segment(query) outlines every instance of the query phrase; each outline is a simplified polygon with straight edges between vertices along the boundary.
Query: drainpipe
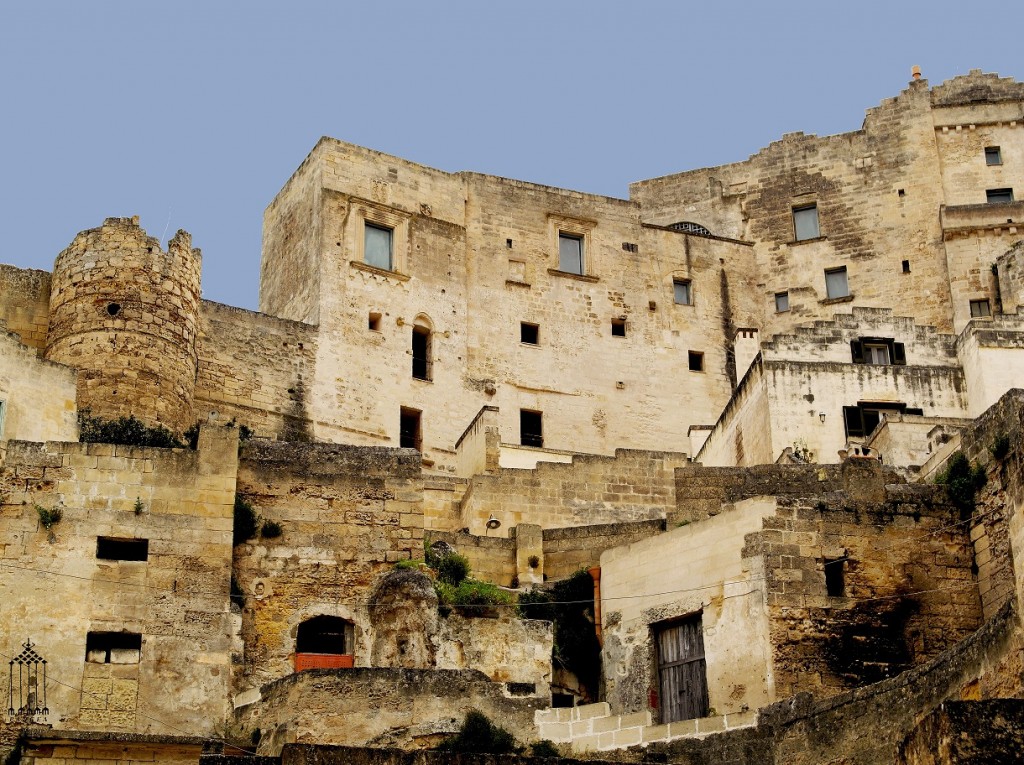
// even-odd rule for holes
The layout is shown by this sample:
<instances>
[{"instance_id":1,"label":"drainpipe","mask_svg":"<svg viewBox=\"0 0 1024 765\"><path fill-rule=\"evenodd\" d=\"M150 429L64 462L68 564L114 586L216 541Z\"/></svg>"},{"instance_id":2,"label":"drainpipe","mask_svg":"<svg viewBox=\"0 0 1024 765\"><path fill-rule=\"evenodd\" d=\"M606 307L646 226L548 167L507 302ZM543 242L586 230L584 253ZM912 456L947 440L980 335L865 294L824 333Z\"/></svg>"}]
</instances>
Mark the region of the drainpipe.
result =
<instances>
[{"instance_id":1,"label":"drainpipe","mask_svg":"<svg viewBox=\"0 0 1024 765\"><path fill-rule=\"evenodd\" d=\"M600 586L601 578L601 569L598 565L587 570L593 579L594 583L594 612L595 632L599 645L603 646L602 629L601 598L601 590Z\"/></svg>"}]
</instances>

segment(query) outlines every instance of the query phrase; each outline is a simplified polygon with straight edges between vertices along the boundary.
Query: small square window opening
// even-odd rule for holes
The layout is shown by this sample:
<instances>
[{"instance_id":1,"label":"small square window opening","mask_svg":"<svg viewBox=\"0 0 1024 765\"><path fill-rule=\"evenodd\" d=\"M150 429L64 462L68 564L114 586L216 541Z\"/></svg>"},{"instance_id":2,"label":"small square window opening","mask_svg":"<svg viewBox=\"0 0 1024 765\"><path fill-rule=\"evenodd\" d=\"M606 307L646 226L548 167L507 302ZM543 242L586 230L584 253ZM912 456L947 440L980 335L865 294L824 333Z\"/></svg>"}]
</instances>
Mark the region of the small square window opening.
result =
<instances>
[{"instance_id":1,"label":"small square window opening","mask_svg":"<svg viewBox=\"0 0 1024 765\"><path fill-rule=\"evenodd\" d=\"M902 273L911 273L910 261L908 260L902 260Z\"/></svg>"},{"instance_id":2,"label":"small square window opening","mask_svg":"<svg viewBox=\"0 0 1024 765\"><path fill-rule=\"evenodd\" d=\"M972 318L991 317L991 311L989 299L970 300L970 314Z\"/></svg>"},{"instance_id":3,"label":"small square window opening","mask_svg":"<svg viewBox=\"0 0 1024 765\"><path fill-rule=\"evenodd\" d=\"M849 296L849 290L846 266L834 269L829 269L825 271L826 293L828 299L840 298Z\"/></svg>"},{"instance_id":4,"label":"small square window opening","mask_svg":"<svg viewBox=\"0 0 1024 765\"><path fill-rule=\"evenodd\" d=\"M688 365L689 371L700 372L704 371L704 352L690 351L688 353Z\"/></svg>"},{"instance_id":5,"label":"small square window opening","mask_svg":"<svg viewBox=\"0 0 1024 765\"><path fill-rule=\"evenodd\" d=\"M543 447L542 411L520 409L520 441L522 445L534 447Z\"/></svg>"},{"instance_id":6,"label":"small square window opening","mask_svg":"<svg viewBox=\"0 0 1024 765\"><path fill-rule=\"evenodd\" d=\"M382 315L378 312L370 312L368 318L368 329L374 331L380 331Z\"/></svg>"},{"instance_id":7,"label":"small square window opening","mask_svg":"<svg viewBox=\"0 0 1024 765\"><path fill-rule=\"evenodd\" d=\"M986 201L991 204L1010 203L1014 201L1014 197L1012 188L1001 188L999 189L992 189L986 190Z\"/></svg>"},{"instance_id":8,"label":"small square window opening","mask_svg":"<svg viewBox=\"0 0 1024 765\"><path fill-rule=\"evenodd\" d=\"M618 318L616 319L612 319L611 324L611 335L617 337L626 337L626 323L625 319Z\"/></svg>"},{"instance_id":9,"label":"small square window opening","mask_svg":"<svg viewBox=\"0 0 1024 765\"><path fill-rule=\"evenodd\" d=\"M692 284L691 280L680 280L678 279L673 281L674 295L674 303L680 305L693 305L693 297Z\"/></svg>"},{"instance_id":10,"label":"small square window opening","mask_svg":"<svg viewBox=\"0 0 1024 765\"><path fill-rule=\"evenodd\" d=\"M559 270L564 272L582 275L584 271L584 241L582 236L559 232Z\"/></svg>"},{"instance_id":11,"label":"small square window opening","mask_svg":"<svg viewBox=\"0 0 1024 765\"><path fill-rule=\"evenodd\" d=\"M775 309L778 313L790 311L788 291L775 294Z\"/></svg>"},{"instance_id":12,"label":"small square window opening","mask_svg":"<svg viewBox=\"0 0 1024 765\"><path fill-rule=\"evenodd\" d=\"M811 239L820 238L820 234L818 214L816 204L799 207L793 209L793 217L795 236L795 241L802 241Z\"/></svg>"},{"instance_id":13,"label":"small square window opening","mask_svg":"<svg viewBox=\"0 0 1024 765\"><path fill-rule=\"evenodd\" d=\"M984 152L986 164L990 166L1002 164L1001 151L1000 146L992 146L984 148Z\"/></svg>"},{"instance_id":14,"label":"small square window opening","mask_svg":"<svg viewBox=\"0 0 1024 765\"><path fill-rule=\"evenodd\" d=\"M525 344L535 345L539 345L539 325L525 322L521 322L521 342Z\"/></svg>"},{"instance_id":15,"label":"small square window opening","mask_svg":"<svg viewBox=\"0 0 1024 765\"><path fill-rule=\"evenodd\" d=\"M364 261L368 265L385 270L392 270L393 236L393 229L372 224L367 222L365 226L364 237Z\"/></svg>"}]
</instances>

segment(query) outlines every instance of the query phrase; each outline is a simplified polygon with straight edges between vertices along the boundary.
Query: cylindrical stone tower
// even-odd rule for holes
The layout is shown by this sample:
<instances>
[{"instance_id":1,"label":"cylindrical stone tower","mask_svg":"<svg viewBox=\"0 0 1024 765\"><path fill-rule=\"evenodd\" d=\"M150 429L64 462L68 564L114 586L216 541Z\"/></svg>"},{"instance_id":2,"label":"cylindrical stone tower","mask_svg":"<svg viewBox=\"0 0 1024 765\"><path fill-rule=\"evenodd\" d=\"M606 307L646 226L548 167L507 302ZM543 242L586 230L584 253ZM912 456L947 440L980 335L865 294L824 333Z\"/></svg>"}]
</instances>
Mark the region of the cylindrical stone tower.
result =
<instances>
[{"instance_id":1,"label":"cylindrical stone tower","mask_svg":"<svg viewBox=\"0 0 1024 765\"><path fill-rule=\"evenodd\" d=\"M193 422L192 408L197 368L197 339L200 293L201 252L191 248L191 235L179 230L163 253L157 240L147 235L135 218L108 218L101 227L81 232L57 258L52 277L46 358L78 369L78 408L91 410L91 415L109 419L133 415L147 425L162 425L179 434Z\"/></svg>"}]
</instances>

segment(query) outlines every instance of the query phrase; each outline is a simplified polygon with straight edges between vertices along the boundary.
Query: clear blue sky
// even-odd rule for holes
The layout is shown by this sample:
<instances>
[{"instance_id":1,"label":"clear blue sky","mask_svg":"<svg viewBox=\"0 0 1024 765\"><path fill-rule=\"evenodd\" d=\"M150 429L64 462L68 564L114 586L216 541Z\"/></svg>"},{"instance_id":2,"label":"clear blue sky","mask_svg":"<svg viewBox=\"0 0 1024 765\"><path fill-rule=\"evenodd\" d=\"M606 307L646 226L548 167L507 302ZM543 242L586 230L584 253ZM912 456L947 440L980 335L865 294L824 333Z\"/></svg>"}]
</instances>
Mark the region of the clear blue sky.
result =
<instances>
[{"instance_id":1,"label":"clear blue sky","mask_svg":"<svg viewBox=\"0 0 1024 765\"><path fill-rule=\"evenodd\" d=\"M828 134L859 128L865 109L905 88L914 63L933 84L974 67L1024 79L1020 39L1024 2L988 5L942 2L610 2L598 1L353 2L99 1L3 0L0 10L0 262L46 269L79 230L98 226L105 217L139 214L147 231L165 242L179 227L188 230L204 253L204 297L252 309L257 303L262 211L321 135L329 135L450 171L472 170L625 198L629 181L743 159L788 131Z\"/></svg>"}]
</instances>

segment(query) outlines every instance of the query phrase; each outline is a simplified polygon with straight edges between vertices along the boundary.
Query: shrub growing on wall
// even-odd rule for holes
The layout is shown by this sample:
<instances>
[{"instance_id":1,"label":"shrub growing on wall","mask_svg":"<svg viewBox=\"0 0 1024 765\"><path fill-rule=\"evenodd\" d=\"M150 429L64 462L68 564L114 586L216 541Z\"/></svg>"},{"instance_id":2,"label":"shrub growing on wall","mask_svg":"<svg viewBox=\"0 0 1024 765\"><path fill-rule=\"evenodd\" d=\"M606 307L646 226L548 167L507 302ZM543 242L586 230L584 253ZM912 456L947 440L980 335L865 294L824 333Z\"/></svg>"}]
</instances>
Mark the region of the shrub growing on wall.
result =
<instances>
[{"instance_id":1,"label":"shrub growing on wall","mask_svg":"<svg viewBox=\"0 0 1024 765\"><path fill-rule=\"evenodd\" d=\"M80 442L103 443L169 448L181 448L185 445L174 433L162 426L146 426L133 415L112 420L91 416L88 410L84 410L79 413Z\"/></svg>"},{"instance_id":2,"label":"shrub growing on wall","mask_svg":"<svg viewBox=\"0 0 1024 765\"><path fill-rule=\"evenodd\" d=\"M498 754L506 754L520 751L512 734L493 723L481 712L473 710L468 712L458 733L442 742L437 748L444 751Z\"/></svg>"}]
</instances>

